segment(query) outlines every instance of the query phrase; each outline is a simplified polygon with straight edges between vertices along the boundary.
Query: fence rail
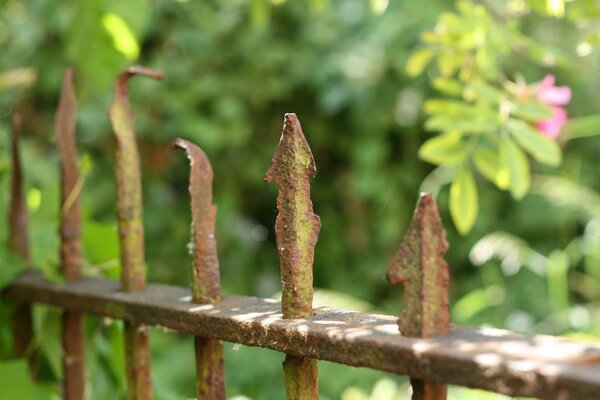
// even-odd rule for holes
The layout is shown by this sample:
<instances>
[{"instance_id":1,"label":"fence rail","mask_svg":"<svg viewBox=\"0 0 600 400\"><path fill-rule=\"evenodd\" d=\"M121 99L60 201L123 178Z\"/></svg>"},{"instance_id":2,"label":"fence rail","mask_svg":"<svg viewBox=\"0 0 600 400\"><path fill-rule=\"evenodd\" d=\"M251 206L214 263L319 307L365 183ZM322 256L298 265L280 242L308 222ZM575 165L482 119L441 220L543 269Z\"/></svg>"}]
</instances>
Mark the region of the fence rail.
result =
<instances>
[{"instance_id":1,"label":"fence rail","mask_svg":"<svg viewBox=\"0 0 600 400\"><path fill-rule=\"evenodd\" d=\"M168 328L183 333L276 350L284 353L395 373L433 381L484 389L513 396L529 396L555 400L600 399L600 347L549 336L524 336L503 330L454 327L448 335L422 339L405 337L398 333L397 317L323 308L315 309L313 317L293 320L282 318L280 302L270 299L226 295L218 303L201 305L191 303L191 291L185 288L150 283L144 291L122 292L117 281L87 277L75 283L51 284L40 273L29 273L19 277L8 289L5 295L18 300L52 305L65 309Z\"/></svg>"},{"instance_id":2,"label":"fence rail","mask_svg":"<svg viewBox=\"0 0 600 400\"><path fill-rule=\"evenodd\" d=\"M311 206L309 177L316 174L316 165L296 115L286 114L282 136L265 179L278 185L276 233L281 266L282 300L221 295L219 267L214 231L216 210L212 203L212 169L206 155L195 144L179 139L173 145L185 151L191 163L190 187L194 259L191 267L192 289L146 283L142 218L141 174L133 124L133 113L127 98L127 81L136 74L161 79L163 73L133 66L118 77L110 117L116 137L117 202L122 268L121 282L104 279L80 277L81 255L79 209L80 183L77 172L75 141L75 103L71 71L66 71L56 127L63 161L63 190L61 206L61 260L67 283L51 283L32 269L15 279L2 294L20 303L14 322L17 356L27 356L22 350L31 339L30 303L42 303L63 309L64 395L67 400L81 400L84 396L84 350L81 315L92 314L125 320L126 366L129 399L151 400L150 353L146 326L160 326L195 336L198 399L225 400L223 341L272 349L287 354L283 367L288 400L317 400L317 359L411 376L414 400L445 400L447 383L483 389L514 396L528 396L551 400L600 400L600 345L587 344L549 336L523 336L506 330L451 327L447 290L449 275L443 256L448 246L438 211L432 196L422 194L409 228L387 272L389 282L404 285L404 305L400 317L312 307L314 250L321 223ZM15 122L12 151L13 167L10 250L27 260L26 212L22 204L22 183L18 145L18 126ZM35 377L35 362L29 364Z\"/></svg>"}]
</instances>

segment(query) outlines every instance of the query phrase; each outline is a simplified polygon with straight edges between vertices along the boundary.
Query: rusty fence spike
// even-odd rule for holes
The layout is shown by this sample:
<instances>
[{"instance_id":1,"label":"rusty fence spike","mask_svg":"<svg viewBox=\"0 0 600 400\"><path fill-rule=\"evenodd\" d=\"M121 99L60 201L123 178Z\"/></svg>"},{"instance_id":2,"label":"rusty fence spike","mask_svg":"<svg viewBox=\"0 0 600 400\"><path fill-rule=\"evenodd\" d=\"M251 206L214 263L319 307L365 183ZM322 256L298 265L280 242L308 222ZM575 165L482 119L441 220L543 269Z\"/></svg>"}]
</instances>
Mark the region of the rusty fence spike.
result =
<instances>
[{"instance_id":1,"label":"rusty fence spike","mask_svg":"<svg viewBox=\"0 0 600 400\"><path fill-rule=\"evenodd\" d=\"M59 152L61 168L61 215L60 238L60 258L64 276L69 283L80 279L82 264L81 233L80 188L81 188L75 134L76 101L73 83L73 71L69 68L64 71L63 82L60 99L55 122L55 131ZM84 356L84 337L83 316L80 312L63 311L62 319L63 371L64 371L63 392L65 400L83 400L85 395Z\"/></svg>"},{"instance_id":2,"label":"rusty fence spike","mask_svg":"<svg viewBox=\"0 0 600 400\"><path fill-rule=\"evenodd\" d=\"M22 165L20 151L21 127L21 119L19 114L15 113L12 117L11 144L12 169L11 186L11 194L9 212L9 218L10 222L9 229L9 238L8 247L10 252L15 255L28 264L30 260L28 237L28 218L23 186L23 178Z\"/></svg>"},{"instance_id":3,"label":"rusty fence spike","mask_svg":"<svg viewBox=\"0 0 600 400\"><path fill-rule=\"evenodd\" d=\"M403 336L425 338L447 334L450 328L449 304L447 291L449 280L448 266L442 257L449 248L436 204L431 194L427 193L421 196L409 227L396 254L391 262L387 275L388 281L393 284L402 284L404 288L404 308L397 323ZM447 385L411 379L413 390L413 400L445 400L447 396Z\"/></svg>"},{"instance_id":4,"label":"rusty fence spike","mask_svg":"<svg viewBox=\"0 0 600 400\"><path fill-rule=\"evenodd\" d=\"M302 131L300 123L296 115L288 112L285 116L282 135L271 164L265 176L267 182L275 182L279 188L277 203L278 214L275 228L278 251L280 259L282 290L282 312L285 319L305 318L312 316L314 250L320 229L320 219L313 211L311 199L309 178L316 175L316 167L311 150ZM318 373L316 360L297 357L287 354L283 365L287 398L291 400L318 399Z\"/></svg>"},{"instance_id":5,"label":"rusty fence spike","mask_svg":"<svg viewBox=\"0 0 600 400\"><path fill-rule=\"evenodd\" d=\"M143 213L140 161L133 123L134 113L130 105L128 95L128 83L130 78L139 75L161 80L164 73L137 66L128 69L118 76L114 90L114 99L109 110L109 115L117 143L115 161L117 192L117 215L119 231L121 259L121 282L123 291L132 291L143 290L146 285L146 277L144 251L144 235L142 221L142 211ZM147 400L152 398L152 388L150 370L150 353L147 329L143 326L133 322L125 322L126 371L128 383L129 399Z\"/></svg>"},{"instance_id":6,"label":"rusty fence spike","mask_svg":"<svg viewBox=\"0 0 600 400\"><path fill-rule=\"evenodd\" d=\"M22 122L19 114L14 113L11 120L11 162L12 166L11 189L9 212L9 224L8 247L9 252L15 255L30 267L30 259L28 235L28 217L24 191L23 175L20 151L21 128ZM13 333L13 348L16 357L28 357L30 375L34 378L37 376L37 357L33 348L33 331L32 308L30 303L21 302L17 304L11 318Z\"/></svg>"},{"instance_id":7,"label":"rusty fence spike","mask_svg":"<svg viewBox=\"0 0 600 400\"><path fill-rule=\"evenodd\" d=\"M183 139L178 139L173 142L173 147L185 151L190 162L190 177L189 192L191 201L192 221L193 266L192 281L192 302L200 304L214 303L221 299L219 263L215 235L216 208L212 203L212 188L213 174L211 165L205 153L196 145ZM224 361L223 346L221 340L199 337L195 337L197 399L202 400L225 400L226 396L224 376Z\"/></svg>"}]
</instances>

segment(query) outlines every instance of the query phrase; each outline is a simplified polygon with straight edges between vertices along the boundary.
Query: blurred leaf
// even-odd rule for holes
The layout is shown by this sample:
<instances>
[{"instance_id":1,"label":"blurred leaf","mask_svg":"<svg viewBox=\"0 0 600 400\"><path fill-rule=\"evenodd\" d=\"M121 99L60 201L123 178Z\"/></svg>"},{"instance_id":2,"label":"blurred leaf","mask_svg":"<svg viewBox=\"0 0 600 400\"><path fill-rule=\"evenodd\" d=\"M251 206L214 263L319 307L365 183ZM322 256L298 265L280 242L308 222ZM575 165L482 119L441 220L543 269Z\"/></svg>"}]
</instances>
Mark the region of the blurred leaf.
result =
<instances>
[{"instance_id":1,"label":"blurred leaf","mask_svg":"<svg viewBox=\"0 0 600 400\"><path fill-rule=\"evenodd\" d=\"M450 212L454 223L458 231L462 235L466 235L472 228L477 218L478 210L478 199L477 188L472 173L465 168L461 168L458 172L456 178L450 186Z\"/></svg>"},{"instance_id":2,"label":"blurred leaf","mask_svg":"<svg viewBox=\"0 0 600 400\"><path fill-rule=\"evenodd\" d=\"M438 78L433 79L433 86L439 91L445 94L453 96L458 96L462 95L463 89L462 84L457 80L440 77L436 77Z\"/></svg>"},{"instance_id":3,"label":"blurred leaf","mask_svg":"<svg viewBox=\"0 0 600 400\"><path fill-rule=\"evenodd\" d=\"M461 134L457 132L452 132L435 137L428 140L420 147L418 154L421 159L436 164L459 164L464 160L467 150L466 145L462 139Z\"/></svg>"},{"instance_id":4,"label":"blurred leaf","mask_svg":"<svg viewBox=\"0 0 600 400\"><path fill-rule=\"evenodd\" d=\"M35 383L30 379L26 360L9 361L0 362L0 399L25 400L50 399L52 392Z\"/></svg>"},{"instance_id":5,"label":"blurred leaf","mask_svg":"<svg viewBox=\"0 0 600 400\"><path fill-rule=\"evenodd\" d=\"M488 148L479 146L475 151L473 161L478 170L489 180L502 190L508 189L510 181L508 166L504 162L505 160L496 152Z\"/></svg>"},{"instance_id":6,"label":"blurred leaf","mask_svg":"<svg viewBox=\"0 0 600 400\"><path fill-rule=\"evenodd\" d=\"M529 164L525 155L521 149L508 137L503 137L501 140L501 156L502 162L508 166L509 178L509 191L515 199L520 199L528 192L530 185L530 175Z\"/></svg>"},{"instance_id":7,"label":"blurred leaf","mask_svg":"<svg viewBox=\"0 0 600 400\"><path fill-rule=\"evenodd\" d=\"M409 77L415 77L421 74L434 57L435 53L433 49L427 47L419 49L412 53L407 62L406 67L406 71Z\"/></svg>"},{"instance_id":8,"label":"blurred leaf","mask_svg":"<svg viewBox=\"0 0 600 400\"><path fill-rule=\"evenodd\" d=\"M8 88L18 86L22 86L26 87L30 86L35 82L37 78L37 74L35 69L31 68L16 68L0 73L0 89Z\"/></svg>"},{"instance_id":9,"label":"blurred leaf","mask_svg":"<svg viewBox=\"0 0 600 400\"><path fill-rule=\"evenodd\" d=\"M560 164L562 158L561 149L555 141L547 137L527 123L519 120L509 119L507 125L514 139L539 162L547 165L556 166Z\"/></svg>"},{"instance_id":10,"label":"blurred leaf","mask_svg":"<svg viewBox=\"0 0 600 400\"><path fill-rule=\"evenodd\" d=\"M528 101L526 102L518 102L514 103L514 108L511 113L516 117L530 122L536 122L547 119L551 118L554 114L552 107L537 101Z\"/></svg>"},{"instance_id":11,"label":"blurred leaf","mask_svg":"<svg viewBox=\"0 0 600 400\"><path fill-rule=\"evenodd\" d=\"M140 50L139 45L131 30L124 20L118 15L112 13L108 13L102 16L102 24L105 30L108 32L112 39L114 47L126 57L130 60L138 59Z\"/></svg>"},{"instance_id":12,"label":"blurred leaf","mask_svg":"<svg viewBox=\"0 0 600 400\"><path fill-rule=\"evenodd\" d=\"M566 123L561 130L561 138L565 141L572 140L572 139L588 137L600 135L600 114L568 119Z\"/></svg>"},{"instance_id":13,"label":"blurred leaf","mask_svg":"<svg viewBox=\"0 0 600 400\"><path fill-rule=\"evenodd\" d=\"M584 186L567 178L552 176L536 175L532 189L536 193L543 196L556 205L560 207L570 207L583 213L585 220L596 218L600 215L600 195L592 189Z\"/></svg>"},{"instance_id":14,"label":"blurred leaf","mask_svg":"<svg viewBox=\"0 0 600 400\"><path fill-rule=\"evenodd\" d=\"M482 265L489 261L494 257L500 259L503 272L507 275L516 275L522 266L527 266L534 272L539 275L544 275L546 260L544 256L534 250L522 239L506 232L493 232L480 239L473 247L469 254L469 258L474 265Z\"/></svg>"}]
</instances>

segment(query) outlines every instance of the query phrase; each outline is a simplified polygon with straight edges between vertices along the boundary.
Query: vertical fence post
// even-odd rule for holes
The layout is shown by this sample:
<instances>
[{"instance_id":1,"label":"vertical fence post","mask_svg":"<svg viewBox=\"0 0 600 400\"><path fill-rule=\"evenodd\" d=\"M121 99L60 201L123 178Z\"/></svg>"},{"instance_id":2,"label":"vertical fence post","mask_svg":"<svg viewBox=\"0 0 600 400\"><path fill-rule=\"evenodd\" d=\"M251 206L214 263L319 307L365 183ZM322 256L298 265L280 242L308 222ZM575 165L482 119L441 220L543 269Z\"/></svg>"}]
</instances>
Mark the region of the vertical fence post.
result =
<instances>
[{"instance_id":1,"label":"vertical fence post","mask_svg":"<svg viewBox=\"0 0 600 400\"><path fill-rule=\"evenodd\" d=\"M295 114L289 113L285 115L283 131L279 144L265 178L267 182L275 182L279 188L277 200L278 215L276 221L276 237L281 269L283 318L288 319L312 317L314 249L320 228L320 218L314 214L310 197L309 177L316 175L316 167L312 153L302 131L300 123ZM283 365L287 399L292 400L318 399L318 373L316 360L287 355Z\"/></svg>"},{"instance_id":2,"label":"vertical fence post","mask_svg":"<svg viewBox=\"0 0 600 400\"><path fill-rule=\"evenodd\" d=\"M401 334L405 336L424 338L447 334L450 328L450 321L447 289L449 281L448 266L442 257L448 248L446 237L437 207L431 194L421 194L412 220L399 248L390 265L387 275L388 281L393 284L401 283L404 287L404 307L398 321ZM447 396L447 385L411 379L413 391L412 400L445 400Z\"/></svg>"},{"instance_id":3,"label":"vertical fence post","mask_svg":"<svg viewBox=\"0 0 600 400\"><path fill-rule=\"evenodd\" d=\"M131 67L119 75L114 90L115 98L109 109L109 115L116 138L116 154L115 161L117 192L117 215L120 241L121 277L122 288L125 292L143 290L146 286L146 278L144 248L144 237L142 219L143 212L140 161L133 123L135 117L128 100L128 82L130 78L139 75L161 80L164 73L140 67ZM146 327L138 323L125 321L126 372L128 384L128 399L146 400L152 398L152 388L150 370L150 351Z\"/></svg>"},{"instance_id":4,"label":"vertical fence post","mask_svg":"<svg viewBox=\"0 0 600 400\"><path fill-rule=\"evenodd\" d=\"M177 138L172 147L184 150L189 158L191 167L190 176L189 192L191 200L192 224L193 265L192 278L192 302L200 304L207 304L219 301L221 297L219 263L215 235L216 208L212 203L212 186L213 174L211 165L206 155L199 147L188 141ZM225 400L226 396L224 376L224 361L223 346L221 340L199 337L195 337L196 371L197 396L198 400Z\"/></svg>"},{"instance_id":5,"label":"vertical fence post","mask_svg":"<svg viewBox=\"0 0 600 400\"><path fill-rule=\"evenodd\" d=\"M11 184L11 193L9 211L9 226L8 251L20 258L30 268L30 260L28 236L28 218L23 186L23 176L20 152L21 124L21 117L16 113L12 115L11 146L12 169ZM16 357L27 357L29 362L29 372L34 379L37 375L37 364L33 340L33 324L31 303L18 303L12 316L13 336L13 346Z\"/></svg>"},{"instance_id":6,"label":"vertical fence post","mask_svg":"<svg viewBox=\"0 0 600 400\"><path fill-rule=\"evenodd\" d=\"M60 99L55 122L55 131L59 152L61 168L61 215L60 238L60 258L64 276L69 283L80 279L82 262L81 237L80 193L82 181L80 179L75 134L76 99L73 84L73 73L72 69L66 69L64 73ZM63 392L65 400L83 400L85 393L84 360L84 337L83 316L80 312L68 311L63 311L62 318L63 368L64 372Z\"/></svg>"}]
</instances>

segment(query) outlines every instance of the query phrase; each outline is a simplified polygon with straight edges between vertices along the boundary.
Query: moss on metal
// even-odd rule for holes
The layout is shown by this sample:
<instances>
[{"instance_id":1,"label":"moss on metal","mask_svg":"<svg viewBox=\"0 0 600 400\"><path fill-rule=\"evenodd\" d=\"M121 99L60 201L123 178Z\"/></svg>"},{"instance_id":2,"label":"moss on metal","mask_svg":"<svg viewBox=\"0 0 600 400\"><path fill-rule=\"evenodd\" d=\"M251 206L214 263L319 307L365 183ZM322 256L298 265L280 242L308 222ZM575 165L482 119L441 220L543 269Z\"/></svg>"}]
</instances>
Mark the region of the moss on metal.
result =
<instances>
[{"instance_id":1,"label":"moss on metal","mask_svg":"<svg viewBox=\"0 0 600 400\"><path fill-rule=\"evenodd\" d=\"M146 277L144 251L144 235L142 221L143 208L139 154L133 123L135 117L128 100L128 83L130 78L139 75L161 80L164 73L141 67L132 67L119 75L114 90L115 97L109 109L109 115L116 138L116 158L115 162L117 191L117 216L120 240L121 276L121 283L123 291L137 291L146 288ZM142 326L134 323L125 323L126 373L128 381L128 399L145 400L152 398L152 387L150 373L150 353L146 329Z\"/></svg>"},{"instance_id":2,"label":"moss on metal","mask_svg":"<svg viewBox=\"0 0 600 400\"><path fill-rule=\"evenodd\" d=\"M391 262L387 276L391 284L401 283L404 287L404 307L398 321L400 331L404 336L424 338L447 334L450 328L450 317L447 291L449 280L448 266L442 257L448 249L445 232L435 203L431 194L422 194L419 201L412 220L398 251ZM413 388L413 400L444 400L447 396L447 390L446 385L411 379L411 384Z\"/></svg>"},{"instance_id":3,"label":"moss on metal","mask_svg":"<svg viewBox=\"0 0 600 400\"><path fill-rule=\"evenodd\" d=\"M310 194L309 177L316 175L316 167L312 153L303 133L298 119L295 114L290 113L285 115L283 130L279 145L264 179L268 182L275 182L279 188L277 203L278 214L275 229L280 262L282 287L282 299L281 303L283 318L288 319L312 317L314 248L316 244L320 228L320 218L314 214ZM316 361L287 355L284 366L287 399L318 399L317 365Z\"/></svg>"}]
</instances>

